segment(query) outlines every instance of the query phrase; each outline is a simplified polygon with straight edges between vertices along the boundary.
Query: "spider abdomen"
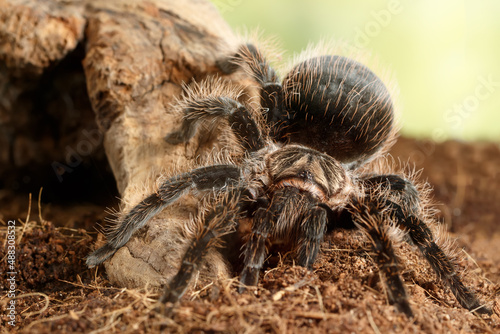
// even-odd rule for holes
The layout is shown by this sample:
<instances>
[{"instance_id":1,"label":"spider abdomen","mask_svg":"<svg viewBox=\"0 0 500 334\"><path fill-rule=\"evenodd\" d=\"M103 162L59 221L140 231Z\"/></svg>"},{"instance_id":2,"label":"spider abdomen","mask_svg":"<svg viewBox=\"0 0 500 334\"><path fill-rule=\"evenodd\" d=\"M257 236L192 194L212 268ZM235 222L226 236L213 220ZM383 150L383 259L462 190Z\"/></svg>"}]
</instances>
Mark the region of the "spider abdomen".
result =
<instances>
[{"instance_id":1,"label":"spider abdomen","mask_svg":"<svg viewBox=\"0 0 500 334\"><path fill-rule=\"evenodd\" d=\"M367 67L349 58L338 56L323 56L309 59L295 66L284 79L283 84L286 96L285 101L285 107L289 114L289 123L286 129L287 135L291 142L303 144L324 152L343 163L352 163L359 165L380 149L392 133L394 118L391 97L388 90L382 81Z\"/></svg>"}]
</instances>

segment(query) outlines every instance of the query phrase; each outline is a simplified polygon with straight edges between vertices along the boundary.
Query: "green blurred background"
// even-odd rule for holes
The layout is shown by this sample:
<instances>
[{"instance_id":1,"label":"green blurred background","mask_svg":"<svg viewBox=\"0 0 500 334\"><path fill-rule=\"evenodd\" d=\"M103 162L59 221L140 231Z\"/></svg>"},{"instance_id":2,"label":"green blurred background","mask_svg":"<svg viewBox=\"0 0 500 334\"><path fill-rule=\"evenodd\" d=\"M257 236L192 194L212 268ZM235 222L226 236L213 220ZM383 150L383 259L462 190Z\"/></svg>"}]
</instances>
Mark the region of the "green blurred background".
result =
<instances>
[{"instance_id":1,"label":"green blurred background","mask_svg":"<svg viewBox=\"0 0 500 334\"><path fill-rule=\"evenodd\" d=\"M375 55L382 68L388 68L393 74L399 87L398 105L401 111L402 133L410 136L431 138L438 141L451 138L467 140L500 140L500 0L463 1L441 0L370 0L356 1L338 0L334 1L318 0L212 0L223 16L236 31L260 27L265 36L277 36L286 52L285 57L293 55L306 47L308 43L322 40L342 40L355 47Z\"/></svg>"}]
</instances>

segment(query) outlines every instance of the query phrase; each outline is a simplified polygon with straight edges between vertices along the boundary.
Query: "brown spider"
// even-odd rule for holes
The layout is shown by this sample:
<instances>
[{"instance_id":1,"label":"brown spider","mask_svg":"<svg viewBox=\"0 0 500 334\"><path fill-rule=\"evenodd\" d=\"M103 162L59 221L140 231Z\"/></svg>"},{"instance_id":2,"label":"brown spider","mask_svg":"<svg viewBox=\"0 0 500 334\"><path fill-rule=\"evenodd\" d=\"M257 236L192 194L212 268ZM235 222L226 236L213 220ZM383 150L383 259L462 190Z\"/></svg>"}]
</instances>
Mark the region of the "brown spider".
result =
<instances>
[{"instance_id":1,"label":"brown spider","mask_svg":"<svg viewBox=\"0 0 500 334\"><path fill-rule=\"evenodd\" d=\"M210 249L233 245L220 243L221 238L238 230L242 221L250 219L251 227L244 238L243 263L240 279L243 287L256 285L268 250L267 244L278 241L285 243L293 250L299 265L312 269L326 230L359 228L367 235L371 243L374 259L384 279L389 302L409 317L413 316L389 231L392 226L402 231L410 242L417 246L439 278L448 285L458 301L464 308L481 313L492 314L463 283L452 258L442 250L427 224L420 193L415 185L402 175L370 173L369 162L384 155L395 139L393 103L386 86L373 72L360 63L345 57L327 55L308 59L295 66L281 81L262 54L253 44L241 45L234 56L222 60L217 64L226 75L245 68L257 83L260 90L260 116L247 105L238 101L238 94L220 94L204 87L208 83L203 83L179 102L184 114L182 128L164 138L171 144L181 144L192 138L201 124L227 122L244 154L241 159L197 168L164 181L155 192L144 199L128 212L108 235L106 244L88 256L87 265L92 267L102 263L128 242L133 233L145 225L150 218L189 192L213 195L208 210L195 237L186 251L179 271L166 286L161 302L176 302L183 294L194 272Z\"/></svg>"}]
</instances>

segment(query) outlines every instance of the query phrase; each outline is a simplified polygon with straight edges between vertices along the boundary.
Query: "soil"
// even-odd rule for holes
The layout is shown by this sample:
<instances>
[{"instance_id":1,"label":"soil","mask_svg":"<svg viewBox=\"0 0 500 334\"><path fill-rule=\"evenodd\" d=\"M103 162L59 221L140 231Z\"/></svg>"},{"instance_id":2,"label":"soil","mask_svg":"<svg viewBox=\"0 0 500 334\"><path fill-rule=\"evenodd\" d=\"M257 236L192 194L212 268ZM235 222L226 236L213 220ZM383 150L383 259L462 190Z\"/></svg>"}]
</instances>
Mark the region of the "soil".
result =
<instances>
[{"instance_id":1,"label":"soil","mask_svg":"<svg viewBox=\"0 0 500 334\"><path fill-rule=\"evenodd\" d=\"M440 219L456 242L465 283L494 310L493 316L476 315L460 307L449 290L435 276L426 261L410 246L403 244L396 249L402 260L403 274L416 318L411 321L387 302L377 269L370 257L366 240L358 231L336 231L327 236L322 247L322 252L312 272L293 264L293 260L286 254L272 261L265 269L258 288L241 294L237 293L237 279L217 281L200 280L166 316L156 311L159 291L126 289L111 285L102 267L90 270L85 267L83 258L90 252L97 237L96 224L103 224L107 207L116 207L116 200L112 197L107 205L84 204L60 205L39 202L35 197L30 201L27 195L2 192L1 233L7 235L9 221L16 223L15 289L15 324L9 325L9 276L11 271L7 255L7 237L0 252L0 271L7 274L0 283L4 292L0 300L2 331L13 333L129 332L142 333L153 331L176 332L267 332L290 333L306 332L357 333L500 333L500 190L500 145L495 143L467 143L452 141L437 143L430 141L401 138L391 152L395 158L423 170L419 179L432 185Z\"/></svg>"}]
</instances>

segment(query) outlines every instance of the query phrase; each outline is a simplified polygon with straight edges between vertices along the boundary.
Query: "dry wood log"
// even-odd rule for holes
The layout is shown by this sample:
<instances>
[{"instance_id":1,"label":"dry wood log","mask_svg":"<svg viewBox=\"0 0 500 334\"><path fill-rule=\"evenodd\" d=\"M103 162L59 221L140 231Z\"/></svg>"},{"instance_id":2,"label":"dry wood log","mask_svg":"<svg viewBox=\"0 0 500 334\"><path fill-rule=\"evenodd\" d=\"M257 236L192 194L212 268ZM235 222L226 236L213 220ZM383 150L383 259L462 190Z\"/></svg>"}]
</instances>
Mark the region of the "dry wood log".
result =
<instances>
[{"instance_id":1,"label":"dry wood log","mask_svg":"<svg viewBox=\"0 0 500 334\"><path fill-rule=\"evenodd\" d=\"M165 0L145 2L116 1L94 2L88 8L88 23L86 37L86 55L83 61L89 96L97 117L97 123L105 135L104 146L116 179L125 212L154 190L156 180L164 173L172 173L172 167L183 171L199 154L197 140L185 145L169 145L164 140L164 136L179 126L179 114L172 112L171 104L181 92L181 84L199 80L218 71L214 61L226 54L233 35L230 29L210 3L203 1L187 1ZM196 200L185 200L183 204L164 211L154 218L104 265L111 280L122 286L132 287L155 286L162 284L177 271L181 256L187 245L183 227L197 211ZM208 270L212 275L225 275L223 260L213 253L209 262L213 264Z\"/></svg>"},{"instance_id":2,"label":"dry wood log","mask_svg":"<svg viewBox=\"0 0 500 334\"><path fill-rule=\"evenodd\" d=\"M0 176L0 188L37 193L44 186L43 198L49 200L90 196L93 182L84 179L97 176L90 171L106 175L106 159L92 109L87 95L85 78L81 64L84 54L82 42L86 23L84 2L64 2L48 0L24 1L0 0ZM100 171L91 166L99 166Z\"/></svg>"},{"instance_id":3,"label":"dry wood log","mask_svg":"<svg viewBox=\"0 0 500 334\"><path fill-rule=\"evenodd\" d=\"M37 109L33 101L23 109L25 123L20 123L14 116L24 94L31 89L35 79L37 90L45 93L42 79L66 62L74 65L83 60L83 68L69 78L65 77L67 66L60 69L61 80L59 90L54 91L63 101L72 86L64 87L64 79L83 78L94 115L122 202L122 208L125 212L153 190L160 175L186 170L203 152L196 138L185 145L169 145L164 140L165 135L179 125L179 114L172 111L171 104L182 93L182 84L200 80L219 71L215 64L216 59L226 56L236 41L231 30L210 2L198 0L181 1L172 0L131 1L127 0L67 2L54 0L32 1L0 0L0 65L2 69L0 87L7 92L7 98L2 101L0 113L3 129L13 129L1 139L12 149L1 154L3 161L10 161L13 144L28 121L32 122ZM197 211L197 200L188 198L183 203L163 212L153 219L105 264L109 278L118 285L129 287L159 286L177 271L183 249L188 245L182 228ZM30 153L22 153L28 162L38 159L42 164L49 165L54 161L61 162L62 173L71 171L63 147L76 148L82 141L82 129L87 129L87 139L101 140L100 134L88 130L88 118L82 116L77 127L70 128L74 138L56 144L52 133L44 134L48 145L32 136L27 139ZM205 271L213 275L226 275L224 261L214 254L209 254L211 266ZM69 114L59 111L55 123L58 130L63 125ZM44 126L45 119L29 127ZM45 157L50 150L57 152ZM67 111L64 105L57 110ZM23 152L15 146L14 151Z\"/></svg>"}]
</instances>

